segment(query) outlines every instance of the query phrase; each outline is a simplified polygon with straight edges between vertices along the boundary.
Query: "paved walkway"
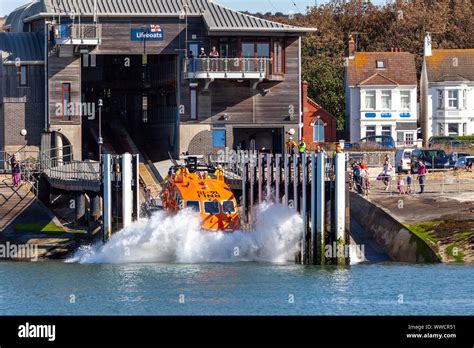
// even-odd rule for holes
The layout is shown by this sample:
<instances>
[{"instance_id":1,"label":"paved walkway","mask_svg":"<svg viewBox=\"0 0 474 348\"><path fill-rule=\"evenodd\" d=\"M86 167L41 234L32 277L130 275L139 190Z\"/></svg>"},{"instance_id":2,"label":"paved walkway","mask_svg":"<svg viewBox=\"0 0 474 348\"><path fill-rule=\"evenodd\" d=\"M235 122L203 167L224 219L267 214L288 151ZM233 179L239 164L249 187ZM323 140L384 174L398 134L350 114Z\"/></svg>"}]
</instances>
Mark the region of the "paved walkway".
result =
<instances>
[{"instance_id":1,"label":"paved walkway","mask_svg":"<svg viewBox=\"0 0 474 348\"><path fill-rule=\"evenodd\" d=\"M34 202L36 198L32 193L28 192L27 187L23 184L20 188L13 187L11 177L4 175L0 176L0 231L3 231L7 227L22 213Z\"/></svg>"}]
</instances>

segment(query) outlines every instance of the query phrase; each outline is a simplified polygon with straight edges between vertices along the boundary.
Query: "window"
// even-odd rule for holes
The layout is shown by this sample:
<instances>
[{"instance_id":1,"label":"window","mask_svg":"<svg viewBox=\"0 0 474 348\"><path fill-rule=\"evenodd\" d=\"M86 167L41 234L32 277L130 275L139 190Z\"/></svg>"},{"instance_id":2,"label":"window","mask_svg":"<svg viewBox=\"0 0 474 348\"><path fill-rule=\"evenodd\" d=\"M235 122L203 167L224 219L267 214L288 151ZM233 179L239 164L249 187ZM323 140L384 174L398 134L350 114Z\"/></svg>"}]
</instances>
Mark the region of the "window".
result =
<instances>
[{"instance_id":1,"label":"window","mask_svg":"<svg viewBox=\"0 0 474 348\"><path fill-rule=\"evenodd\" d=\"M382 126L382 131L381 135L385 137L389 137L392 136L392 127L390 126Z\"/></svg>"},{"instance_id":2,"label":"window","mask_svg":"<svg viewBox=\"0 0 474 348\"><path fill-rule=\"evenodd\" d=\"M226 145L226 132L225 128L223 129L218 129L220 128L216 129L213 129L213 147L225 147Z\"/></svg>"},{"instance_id":3,"label":"window","mask_svg":"<svg viewBox=\"0 0 474 348\"><path fill-rule=\"evenodd\" d=\"M438 123L438 136L442 136L446 135L444 133L444 124L442 123Z\"/></svg>"},{"instance_id":4,"label":"window","mask_svg":"<svg viewBox=\"0 0 474 348\"><path fill-rule=\"evenodd\" d=\"M381 99L382 105L382 109L391 109L391 91L382 91Z\"/></svg>"},{"instance_id":5,"label":"window","mask_svg":"<svg viewBox=\"0 0 474 348\"><path fill-rule=\"evenodd\" d=\"M448 125L448 135L451 136L458 136L459 134L459 124L451 123L449 124Z\"/></svg>"},{"instance_id":6,"label":"window","mask_svg":"<svg viewBox=\"0 0 474 348\"><path fill-rule=\"evenodd\" d=\"M414 134L412 133L405 133L405 145L413 145L414 143Z\"/></svg>"},{"instance_id":7,"label":"window","mask_svg":"<svg viewBox=\"0 0 474 348\"><path fill-rule=\"evenodd\" d=\"M457 90L448 90L448 107L454 109L458 109L459 107L459 91Z\"/></svg>"},{"instance_id":8,"label":"window","mask_svg":"<svg viewBox=\"0 0 474 348\"><path fill-rule=\"evenodd\" d=\"M379 69L385 69L386 67L385 61L383 60L377 60L376 63L376 68Z\"/></svg>"},{"instance_id":9,"label":"window","mask_svg":"<svg viewBox=\"0 0 474 348\"><path fill-rule=\"evenodd\" d=\"M62 112L63 110L62 119L65 120L71 120L71 116L72 116L70 113L69 108L71 101L71 83L62 83Z\"/></svg>"},{"instance_id":10,"label":"window","mask_svg":"<svg viewBox=\"0 0 474 348\"><path fill-rule=\"evenodd\" d=\"M21 66L20 69L19 82L19 86L24 87L28 85L28 66Z\"/></svg>"},{"instance_id":11,"label":"window","mask_svg":"<svg viewBox=\"0 0 474 348\"><path fill-rule=\"evenodd\" d=\"M206 201L208 202L204 202L204 210L206 214L219 214L220 211L219 206L219 202L217 201Z\"/></svg>"},{"instance_id":12,"label":"window","mask_svg":"<svg viewBox=\"0 0 474 348\"><path fill-rule=\"evenodd\" d=\"M191 210L195 212L200 212L200 202L198 201L187 201L186 204L186 208Z\"/></svg>"},{"instance_id":13,"label":"window","mask_svg":"<svg viewBox=\"0 0 474 348\"><path fill-rule=\"evenodd\" d=\"M283 74L284 72L283 66L284 66L283 50L283 46L281 42L276 40L274 41L273 58L273 73L276 74Z\"/></svg>"},{"instance_id":14,"label":"window","mask_svg":"<svg viewBox=\"0 0 474 348\"><path fill-rule=\"evenodd\" d=\"M400 94L400 102L401 109L408 110L410 109L411 103L411 98L410 91L401 91Z\"/></svg>"},{"instance_id":15,"label":"window","mask_svg":"<svg viewBox=\"0 0 474 348\"><path fill-rule=\"evenodd\" d=\"M222 202L223 212L226 214L234 213L236 212L235 205L233 201L229 200L230 201L224 201Z\"/></svg>"},{"instance_id":16,"label":"window","mask_svg":"<svg viewBox=\"0 0 474 348\"><path fill-rule=\"evenodd\" d=\"M438 109L444 109L444 91L442 90L438 90Z\"/></svg>"},{"instance_id":17,"label":"window","mask_svg":"<svg viewBox=\"0 0 474 348\"><path fill-rule=\"evenodd\" d=\"M376 127L374 126L366 126L366 137L376 136L374 135L376 135Z\"/></svg>"},{"instance_id":18,"label":"window","mask_svg":"<svg viewBox=\"0 0 474 348\"><path fill-rule=\"evenodd\" d=\"M321 142L321 143L325 142L325 126L324 122L320 119L318 119L315 123L313 127L313 141L318 143Z\"/></svg>"},{"instance_id":19,"label":"window","mask_svg":"<svg viewBox=\"0 0 474 348\"><path fill-rule=\"evenodd\" d=\"M368 109L375 109L375 91L373 90L367 90L365 93L365 108Z\"/></svg>"}]
</instances>

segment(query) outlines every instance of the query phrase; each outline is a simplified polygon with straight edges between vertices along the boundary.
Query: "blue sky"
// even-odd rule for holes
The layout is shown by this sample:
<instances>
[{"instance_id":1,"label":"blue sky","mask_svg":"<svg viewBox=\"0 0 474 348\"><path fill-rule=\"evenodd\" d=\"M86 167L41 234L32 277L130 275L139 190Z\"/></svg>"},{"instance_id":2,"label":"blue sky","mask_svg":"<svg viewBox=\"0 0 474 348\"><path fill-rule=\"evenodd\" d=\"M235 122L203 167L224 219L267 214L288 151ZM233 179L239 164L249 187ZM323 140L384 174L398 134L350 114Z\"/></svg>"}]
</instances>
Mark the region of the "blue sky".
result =
<instances>
[{"instance_id":1,"label":"blue sky","mask_svg":"<svg viewBox=\"0 0 474 348\"><path fill-rule=\"evenodd\" d=\"M246 10L252 12L278 12L289 13L290 11L297 12L301 11L301 12L305 11L306 7L314 5L316 1L319 5L326 0L214 0L214 1L231 8L238 10ZM0 16L8 14L15 8L28 2L30 0L0 0ZM373 2L378 4L384 2L383 0L376 0Z\"/></svg>"}]
</instances>

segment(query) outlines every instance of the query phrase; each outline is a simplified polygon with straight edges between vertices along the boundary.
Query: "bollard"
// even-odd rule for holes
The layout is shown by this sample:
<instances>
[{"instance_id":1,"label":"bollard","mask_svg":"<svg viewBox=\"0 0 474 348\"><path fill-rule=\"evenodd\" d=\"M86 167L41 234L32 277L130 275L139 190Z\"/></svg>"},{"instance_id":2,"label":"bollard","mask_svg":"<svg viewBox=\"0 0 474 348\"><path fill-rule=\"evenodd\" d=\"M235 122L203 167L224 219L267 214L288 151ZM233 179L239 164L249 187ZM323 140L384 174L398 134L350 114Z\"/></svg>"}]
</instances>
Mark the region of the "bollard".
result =
<instances>
[{"instance_id":1,"label":"bollard","mask_svg":"<svg viewBox=\"0 0 474 348\"><path fill-rule=\"evenodd\" d=\"M346 169L345 154L341 153L337 153L334 159L335 163L335 231L336 235L337 249L344 251L345 249L345 242L346 238L345 235L346 221L345 223L346 215L346 192L345 173ZM337 257L337 265L344 265L346 262L344 255L343 257Z\"/></svg>"}]
</instances>

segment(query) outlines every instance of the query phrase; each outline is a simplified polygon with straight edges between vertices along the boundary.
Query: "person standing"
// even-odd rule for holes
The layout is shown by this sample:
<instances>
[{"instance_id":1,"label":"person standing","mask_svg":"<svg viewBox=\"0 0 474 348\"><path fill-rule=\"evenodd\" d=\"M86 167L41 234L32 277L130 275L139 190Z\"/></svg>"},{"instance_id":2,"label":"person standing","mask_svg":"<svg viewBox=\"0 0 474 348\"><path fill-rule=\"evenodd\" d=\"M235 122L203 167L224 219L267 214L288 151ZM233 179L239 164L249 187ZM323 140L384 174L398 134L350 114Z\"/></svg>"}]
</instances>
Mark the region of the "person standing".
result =
<instances>
[{"instance_id":1,"label":"person standing","mask_svg":"<svg viewBox=\"0 0 474 348\"><path fill-rule=\"evenodd\" d=\"M302 154L306 152L306 143L304 138L302 138L298 149L300 154Z\"/></svg>"},{"instance_id":2,"label":"person standing","mask_svg":"<svg viewBox=\"0 0 474 348\"><path fill-rule=\"evenodd\" d=\"M289 139L286 144L287 146L287 153L292 154L294 153L296 146L297 148L297 143L294 141L292 137L289 137Z\"/></svg>"},{"instance_id":3,"label":"person standing","mask_svg":"<svg viewBox=\"0 0 474 348\"><path fill-rule=\"evenodd\" d=\"M383 182L385 185L385 191L388 191L390 187L391 177L392 169L393 171L392 165L391 165L389 160L385 160L384 166L383 169Z\"/></svg>"},{"instance_id":4,"label":"person standing","mask_svg":"<svg viewBox=\"0 0 474 348\"><path fill-rule=\"evenodd\" d=\"M215 45L213 48L212 46L212 50L209 54L209 58L211 58L211 62L212 70L214 71L218 71L218 58L220 57L219 53L216 48Z\"/></svg>"},{"instance_id":5,"label":"person standing","mask_svg":"<svg viewBox=\"0 0 474 348\"><path fill-rule=\"evenodd\" d=\"M410 171L407 176L406 181L407 186L406 189L406 194L411 194L412 192L412 175L411 177Z\"/></svg>"},{"instance_id":6,"label":"person standing","mask_svg":"<svg viewBox=\"0 0 474 348\"><path fill-rule=\"evenodd\" d=\"M18 187L21 186L21 170L19 162L17 161L15 156L13 156L11 160L12 172L12 177L13 185L14 187Z\"/></svg>"},{"instance_id":7,"label":"person standing","mask_svg":"<svg viewBox=\"0 0 474 348\"><path fill-rule=\"evenodd\" d=\"M423 161L420 160L419 162L418 171L418 177L420 188L420 194L423 194L425 190L426 180L426 176L427 172L426 167Z\"/></svg>"}]
</instances>

